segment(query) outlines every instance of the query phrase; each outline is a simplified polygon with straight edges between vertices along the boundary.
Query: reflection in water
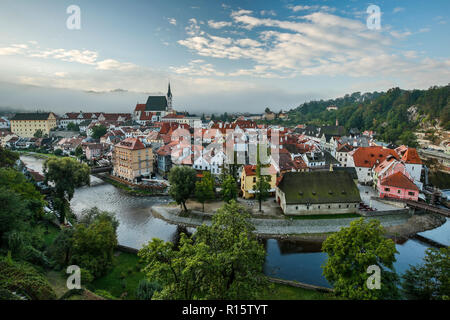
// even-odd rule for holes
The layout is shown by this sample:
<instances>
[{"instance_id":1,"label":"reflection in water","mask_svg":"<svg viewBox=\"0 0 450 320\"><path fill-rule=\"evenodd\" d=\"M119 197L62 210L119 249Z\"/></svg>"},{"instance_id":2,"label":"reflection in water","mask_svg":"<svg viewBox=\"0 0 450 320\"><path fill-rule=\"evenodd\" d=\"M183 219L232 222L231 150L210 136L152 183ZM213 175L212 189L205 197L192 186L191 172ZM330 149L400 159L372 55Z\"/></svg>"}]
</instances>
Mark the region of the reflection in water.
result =
<instances>
[{"instance_id":1,"label":"reflection in water","mask_svg":"<svg viewBox=\"0 0 450 320\"><path fill-rule=\"evenodd\" d=\"M156 218L151 214L151 206L170 202L170 197L135 197L129 195L109 184L102 184L92 187L83 187L76 190L74 197L71 201L71 207L77 215L81 215L83 210L96 206L100 209L114 212L120 223L118 230L118 240L120 244L135 248L140 248L153 238L159 238L166 241L172 240L177 228L175 225L171 225L162 220Z\"/></svg>"},{"instance_id":2,"label":"reflection in water","mask_svg":"<svg viewBox=\"0 0 450 320\"><path fill-rule=\"evenodd\" d=\"M114 212L120 223L118 230L119 244L135 248L140 248L154 237L167 241L178 243L181 232L195 233L195 228L183 228L168 224L162 220L153 217L150 210L152 206L167 203L171 201L169 197L137 197L129 195L109 184L102 184L100 179L91 176L91 187L78 188L71 202L71 207L77 215L81 215L83 210L96 206L101 209ZM323 276L321 267L327 259L326 253L320 252L321 246L315 243L307 242L281 241L271 239L264 242L267 253L264 271L267 275L275 277L329 287L330 285ZM398 253L396 257L397 261L394 265L397 272L402 275L408 268L410 264L415 265L422 262L427 245L412 239L405 242L396 241L396 246ZM450 246L450 228L449 217L447 222L440 227L420 234L433 240ZM43 160L25 156L20 157L31 169L41 172Z\"/></svg>"}]
</instances>

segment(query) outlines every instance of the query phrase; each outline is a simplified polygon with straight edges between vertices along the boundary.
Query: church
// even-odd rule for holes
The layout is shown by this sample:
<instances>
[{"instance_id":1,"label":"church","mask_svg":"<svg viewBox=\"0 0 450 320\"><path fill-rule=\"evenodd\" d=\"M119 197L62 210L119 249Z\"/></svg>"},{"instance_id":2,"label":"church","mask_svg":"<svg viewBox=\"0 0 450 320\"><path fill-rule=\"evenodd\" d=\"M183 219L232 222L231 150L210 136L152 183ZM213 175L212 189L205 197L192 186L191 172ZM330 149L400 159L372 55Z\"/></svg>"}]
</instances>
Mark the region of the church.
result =
<instances>
[{"instance_id":1,"label":"church","mask_svg":"<svg viewBox=\"0 0 450 320\"><path fill-rule=\"evenodd\" d=\"M144 125L148 122L160 121L162 117L175 112L172 107L172 96L170 82L168 85L168 93L164 96L149 96L145 104L137 104L134 111L133 115L133 119L140 124Z\"/></svg>"}]
</instances>

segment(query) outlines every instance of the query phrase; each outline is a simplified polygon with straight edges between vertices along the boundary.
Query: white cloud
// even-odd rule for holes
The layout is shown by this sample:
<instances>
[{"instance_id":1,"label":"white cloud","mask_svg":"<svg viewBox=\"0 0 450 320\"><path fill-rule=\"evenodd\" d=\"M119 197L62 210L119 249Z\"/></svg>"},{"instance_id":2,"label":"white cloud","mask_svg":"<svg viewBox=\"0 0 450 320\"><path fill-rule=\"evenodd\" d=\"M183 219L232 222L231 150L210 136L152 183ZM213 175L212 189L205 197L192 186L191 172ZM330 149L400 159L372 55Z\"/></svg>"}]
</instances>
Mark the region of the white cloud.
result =
<instances>
[{"instance_id":1,"label":"white cloud","mask_svg":"<svg viewBox=\"0 0 450 320\"><path fill-rule=\"evenodd\" d=\"M200 30L200 25L199 27L197 21L195 18L191 18L190 20L189 18L189 23L188 25L185 29L186 33L191 36L202 35L204 34L204 32Z\"/></svg>"},{"instance_id":2,"label":"white cloud","mask_svg":"<svg viewBox=\"0 0 450 320\"><path fill-rule=\"evenodd\" d=\"M197 59L189 62L187 66L179 67L170 67L170 70L176 73L177 74L184 74L192 76L212 76L210 75L218 76L222 76L226 75L222 72L219 72L214 68L212 64L208 63L205 63L205 61L201 59Z\"/></svg>"},{"instance_id":3,"label":"white cloud","mask_svg":"<svg viewBox=\"0 0 450 320\"><path fill-rule=\"evenodd\" d=\"M113 59L105 59L107 60L99 61L97 64L96 70L107 70L124 71L131 70L136 68L138 67L134 64L130 63L123 63Z\"/></svg>"},{"instance_id":4,"label":"white cloud","mask_svg":"<svg viewBox=\"0 0 450 320\"><path fill-rule=\"evenodd\" d=\"M168 18L168 22L173 25L176 26L177 24L177 22L175 18Z\"/></svg>"},{"instance_id":5,"label":"white cloud","mask_svg":"<svg viewBox=\"0 0 450 320\"><path fill-rule=\"evenodd\" d=\"M264 15L271 16L276 16L276 12L273 10L262 10L261 9L260 14L264 16Z\"/></svg>"},{"instance_id":6,"label":"white cloud","mask_svg":"<svg viewBox=\"0 0 450 320\"><path fill-rule=\"evenodd\" d=\"M404 11L405 9L401 7L395 7L393 10L394 15L396 13L398 13Z\"/></svg>"},{"instance_id":7,"label":"white cloud","mask_svg":"<svg viewBox=\"0 0 450 320\"><path fill-rule=\"evenodd\" d=\"M211 28L218 29L229 26L233 25L232 24L231 22L221 21L208 20L208 24Z\"/></svg>"}]
</instances>

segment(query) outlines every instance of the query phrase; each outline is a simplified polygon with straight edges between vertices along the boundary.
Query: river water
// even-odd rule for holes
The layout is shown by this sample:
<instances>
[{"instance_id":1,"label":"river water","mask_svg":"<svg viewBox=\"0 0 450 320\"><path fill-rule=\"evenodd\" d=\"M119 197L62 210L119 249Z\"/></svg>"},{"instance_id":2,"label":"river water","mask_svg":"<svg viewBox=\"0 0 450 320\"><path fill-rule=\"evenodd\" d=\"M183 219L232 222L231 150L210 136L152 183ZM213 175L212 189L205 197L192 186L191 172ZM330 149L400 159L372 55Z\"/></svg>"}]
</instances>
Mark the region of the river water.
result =
<instances>
[{"instance_id":1,"label":"river water","mask_svg":"<svg viewBox=\"0 0 450 320\"><path fill-rule=\"evenodd\" d=\"M83 210L96 206L100 209L114 212L120 223L118 230L118 240L121 245L137 248L141 247L153 238L159 238L166 241L174 241L179 236L179 228L153 216L150 211L151 206L167 203L171 201L169 197L138 197L129 195L109 184L104 183L98 178L91 176L91 186L77 189L71 203L71 207L77 215L81 215ZM270 239L265 242L267 254L264 270L266 274L275 277L329 287L329 283L322 275L321 265L325 263L327 257L326 253L321 252L320 248L317 244L305 242L282 241ZM413 239L395 245L397 250L395 268L400 275L412 265L421 263L428 245ZM438 228L420 233L421 235L446 245L450 245L450 223L448 217L447 222ZM43 160L27 156L20 156L26 165L34 170L42 172Z\"/></svg>"}]
</instances>

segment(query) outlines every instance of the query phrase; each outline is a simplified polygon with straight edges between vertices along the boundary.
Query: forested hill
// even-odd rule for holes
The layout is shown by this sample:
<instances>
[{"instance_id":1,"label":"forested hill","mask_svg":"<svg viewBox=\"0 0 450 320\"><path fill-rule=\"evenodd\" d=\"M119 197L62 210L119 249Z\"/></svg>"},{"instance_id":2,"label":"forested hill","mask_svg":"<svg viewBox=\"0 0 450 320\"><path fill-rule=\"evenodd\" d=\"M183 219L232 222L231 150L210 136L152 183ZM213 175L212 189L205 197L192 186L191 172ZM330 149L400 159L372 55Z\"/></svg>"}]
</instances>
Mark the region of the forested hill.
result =
<instances>
[{"instance_id":1,"label":"forested hill","mask_svg":"<svg viewBox=\"0 0 450 320\"><path fill-rule=\"evenodd\" d=\"M307 102L288 112L290 124L300 123L313 124L334 124L337 118L340 125L344 125L346 129L355 128L366 130L373 130L377 133L379 138L388 142L394 142L399 140L403 143L407 143L410 139L414 139L412 132L419 126L438 124L450 131L450 85L440 87L432 87L426 90L403 90L399 88L394 88L384 92L362 93L358 92L335 99ZM330 105L338 106L338 110L325 110Z\"/></svg>"}]
</instances>

